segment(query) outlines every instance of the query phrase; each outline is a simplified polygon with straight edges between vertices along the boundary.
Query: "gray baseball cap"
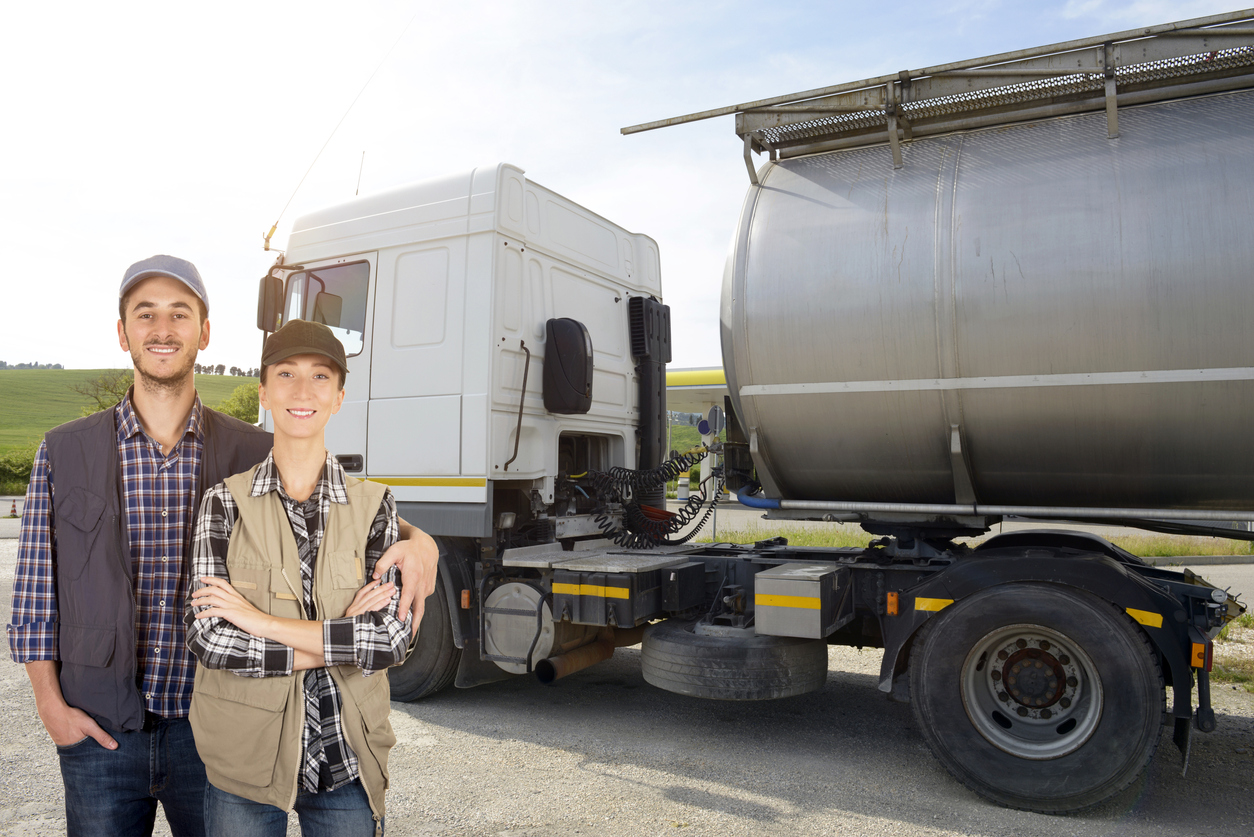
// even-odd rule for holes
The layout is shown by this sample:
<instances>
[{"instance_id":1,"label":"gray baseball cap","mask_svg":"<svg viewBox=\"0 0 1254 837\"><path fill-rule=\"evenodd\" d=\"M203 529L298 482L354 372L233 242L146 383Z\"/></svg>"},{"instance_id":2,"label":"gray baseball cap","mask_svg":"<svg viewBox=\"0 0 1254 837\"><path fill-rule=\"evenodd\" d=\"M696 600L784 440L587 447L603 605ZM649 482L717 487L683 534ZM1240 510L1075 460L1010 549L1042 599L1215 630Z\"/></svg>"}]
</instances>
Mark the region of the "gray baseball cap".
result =
<instances>
[{"instance_id":1,"label":"gray baseball cap","mask_svg":"<svg viewBox=\"0 0 1254 837\"><path fill-rule=\"evenodd\" d=\"M166 276L181 281L205 304L206 313L210 307L203 281L196 267L189 261L169 255L155 255L131 265L126 271L119 290L119 300L125 297L129 289L142 280L155 276Z\"/></svg>"}]
</instances>

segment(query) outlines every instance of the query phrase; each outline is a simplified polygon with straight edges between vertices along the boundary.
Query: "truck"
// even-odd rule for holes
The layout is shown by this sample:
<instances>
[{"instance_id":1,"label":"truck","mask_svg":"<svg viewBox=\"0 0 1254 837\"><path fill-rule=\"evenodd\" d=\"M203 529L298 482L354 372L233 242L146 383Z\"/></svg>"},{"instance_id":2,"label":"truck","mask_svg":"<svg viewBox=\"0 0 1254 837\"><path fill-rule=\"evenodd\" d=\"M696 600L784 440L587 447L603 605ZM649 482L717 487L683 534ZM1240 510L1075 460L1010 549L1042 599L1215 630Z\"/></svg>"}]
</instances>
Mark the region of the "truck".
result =
<instances>
[{"instance_id":1,"label":"truck","mask_svg":"<svg viewBox=\"0 0 1254 837\"><path fill-rule=\"evenodd\" d=\"M785 699L823 686L830 644L884 649L878 689L913 706L920 734L954 778L994 803L1051 814L1082 810L1115 796L1142 775L1168 728L1186 767L1192 734L1216 729L1208 681L1215 637L1246 606L1191 572L1156 567L1087 531L1028 529L980 539L1006 518L1110 524L1251 540L1254 515L1254 345L1246 331L1254 303L1254 236L1254 9L883 76L627 128L625 134L733 113L750 180L724 274L720 330L729 395L694 451L667 451L665 368L670 359L670 311L662 301L658 245L529 180L523 170L504 163L368 196L301 217L259 289L258 326L265 333L296 317L327 323L350 355L345 404L326 441L348 473L389 484L403 517L436 537L440 573L411 656L389 675L394 700L532 674L548 683L636 644L650 685L700 699ZM771 518L857 522L869 535L865 548L801 548L778 538L747 545L693 543L724 487ZM701 463L704 477L676 511L666 508L664 485Z\"/></svg>"}]
</instances>

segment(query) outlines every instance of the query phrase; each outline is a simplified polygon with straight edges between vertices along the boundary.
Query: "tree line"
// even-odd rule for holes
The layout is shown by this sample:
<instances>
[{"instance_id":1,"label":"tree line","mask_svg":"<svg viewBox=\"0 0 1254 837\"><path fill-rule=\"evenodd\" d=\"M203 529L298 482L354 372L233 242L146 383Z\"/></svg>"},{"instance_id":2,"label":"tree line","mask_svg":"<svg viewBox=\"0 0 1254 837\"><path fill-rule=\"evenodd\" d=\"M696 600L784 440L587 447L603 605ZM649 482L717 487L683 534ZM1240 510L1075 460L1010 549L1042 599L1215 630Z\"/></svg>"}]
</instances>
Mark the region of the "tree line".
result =
<instances>
[{"instance_id":1,"label":"tree line","mask_svg":"<svg viewBox=\"0 0 1254 837\"><path fill-rule=\"evenodd\" d=\"M194 364L194 371L196 374L213 375L226 375L248 377L260 377L260 368L253 368L245 369L234 366L228 368L223 364L211 365L213 364Z\"/></svg>"},{"instance_id":2,"label":"tree line","mask_svg":"<svg viewBox=\"0 0 1254 837\"><path fill-rule=\"evenodd\" d=\"M0 360L0 370L9 369L63 369L63 365L59 363L53 364L42 364L37 362L27 363L20 363L12 365L3 360Z\"/></svg>"}]
</instances>

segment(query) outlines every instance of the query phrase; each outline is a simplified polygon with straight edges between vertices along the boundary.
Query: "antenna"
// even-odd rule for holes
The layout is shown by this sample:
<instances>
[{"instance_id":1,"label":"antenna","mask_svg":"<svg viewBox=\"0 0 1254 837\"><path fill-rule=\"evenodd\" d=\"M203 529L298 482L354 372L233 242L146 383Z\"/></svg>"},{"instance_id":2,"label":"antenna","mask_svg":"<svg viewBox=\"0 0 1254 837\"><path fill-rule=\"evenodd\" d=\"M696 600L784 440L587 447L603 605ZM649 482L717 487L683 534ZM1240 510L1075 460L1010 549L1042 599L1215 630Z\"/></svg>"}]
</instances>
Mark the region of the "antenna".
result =
<instances>
[{"instance_id":1,"label":"antenna","mask_svg":"<svg viewBox=\"0 0 1254 837\"><path fill-rule=\"evenodd\" d=\"M362 172L364 168L364 164L365 150L363 150L362 155L361 164L359 167L359 175L357 183L357 188L355 192L355 196L359 195Z\"/></svg>"},{"instance_id":2,"label":"antenna","mask_svg":"<svg viewBox=\"0 0 1254 837\"><path fill-rule=\"evenodd\" d=\"M264 237L264 251L270 251L270 240L274 233L281 218L325 149L373 79L404 36L418 15L418 10L413 15L389 50L383 56L373 72L350 104L313 160L276 219L270 230Z\"/></svg>"}]
</instances>

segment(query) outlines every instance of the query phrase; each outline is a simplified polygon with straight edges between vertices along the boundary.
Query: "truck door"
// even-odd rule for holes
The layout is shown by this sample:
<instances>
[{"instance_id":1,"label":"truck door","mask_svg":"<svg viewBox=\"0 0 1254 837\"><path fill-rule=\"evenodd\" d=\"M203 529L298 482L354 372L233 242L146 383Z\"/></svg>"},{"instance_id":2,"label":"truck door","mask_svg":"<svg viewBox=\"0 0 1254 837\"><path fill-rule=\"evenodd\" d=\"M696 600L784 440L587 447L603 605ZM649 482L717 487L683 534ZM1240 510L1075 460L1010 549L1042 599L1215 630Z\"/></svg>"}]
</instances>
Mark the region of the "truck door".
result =
<instances>
[{"instance_id":1,"label":"truck door","mask_svg":"<svg viewBox=\"0 0 1254 837\"><path fill-rule=\"evenodd\" d=\"M368 417L371 344L365 337L372 328L373 305L368 304L375 271L376 254L369 254L311 263L287 278L283 321L302 319L326 324L344 345L349 371L345 384L345 399L339 413L326 427L326 444L329 451L338 458L349 473L361 475L364 471ZM266 425L272 430L271 417L267 414Z\"/></svg>"},{"instance_id":2,"label":"truck door","mask_svg":"<svg viewBox=\"0 0 1254 837\"><path fill-rule=\"evenodd\" d=\"M373 476L404 478L390 481L400 500L482 501L481 483L473 497L457 494L458 482L445 479L462 474L461 447L464 327L467 265L467 238L458 237L380 251L378 295L374 303L375 323L372 340L371 399L369 426L368 472ZM474 316L481 321L491 315L486 287L480 310Z\"/></svg>"}]
</instances>

